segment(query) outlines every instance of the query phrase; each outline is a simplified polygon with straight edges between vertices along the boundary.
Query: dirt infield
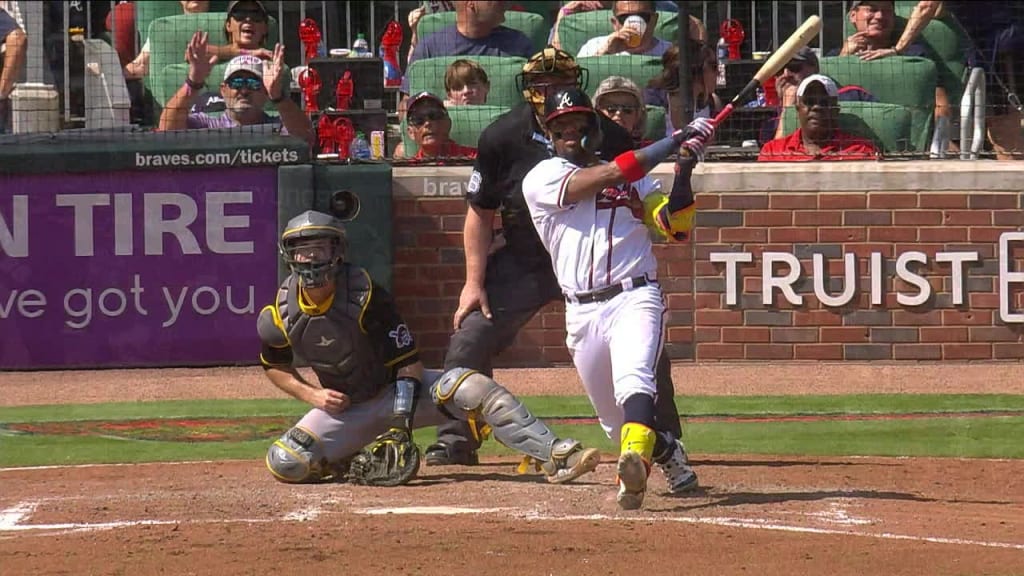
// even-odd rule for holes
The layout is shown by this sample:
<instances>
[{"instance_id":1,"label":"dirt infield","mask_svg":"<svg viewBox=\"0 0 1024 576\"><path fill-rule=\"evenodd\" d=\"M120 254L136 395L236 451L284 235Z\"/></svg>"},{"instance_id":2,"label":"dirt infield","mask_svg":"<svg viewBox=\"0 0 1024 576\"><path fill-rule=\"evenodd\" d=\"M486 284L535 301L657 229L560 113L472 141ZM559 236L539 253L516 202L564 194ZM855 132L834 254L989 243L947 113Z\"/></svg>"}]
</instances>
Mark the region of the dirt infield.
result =
<instances>
[{"instance_id":1,"label":"dirt infield","mask_svg":"<svg viewBox=\"0 0 1024 576\"><path fill-rule=\"evenodd\" d=\"M512 460L492 460L479 467L426 468L414 485L393 489L373 489L340 484L295 487L274 483L259 461L0 469L0 556L4 574L308 574L312 573L453 575L458 574L718 574L1021 574L1024 570L1024 461L905 458L811 458L693 455L704 488L695 495L676 499L664 494L664 479L655 471L644 511L622 512L615 507L612 455L595 472L574 485L552 486L533 476L516 476ZM859 367L784 368L771 366L677 367L674 372L679 393L1021 392L1021 365L951 366L906 369L866 365ZM273 396L257 368L202 370L44 372L0 374L0 405L184 398ZM521 393L579 393L571 370L501 371L497 376Z\"/></svg>"}]
</instances>

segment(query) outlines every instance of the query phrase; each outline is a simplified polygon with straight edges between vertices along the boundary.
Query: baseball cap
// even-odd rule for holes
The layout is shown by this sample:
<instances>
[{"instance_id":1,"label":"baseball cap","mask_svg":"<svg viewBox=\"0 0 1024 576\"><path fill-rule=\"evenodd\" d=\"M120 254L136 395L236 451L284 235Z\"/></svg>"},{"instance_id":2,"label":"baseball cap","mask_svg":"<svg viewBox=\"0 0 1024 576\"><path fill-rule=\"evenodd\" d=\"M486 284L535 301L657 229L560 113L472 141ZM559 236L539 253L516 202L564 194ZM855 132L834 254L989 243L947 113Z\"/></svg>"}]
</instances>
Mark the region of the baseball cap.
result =
<instances>
[{"instance_id":1,"label":"baseball cap","mask_svg":"<svg viewBox=\"0 0 1024 576\"><path fill-rule=\"evenodd\" d=\"M838 97L838 87L835 81L829 77L821 74L812 74L803 80L798 87L797 92L797 97L802 97L810 85L817 82L823 86L830 97Z\"/></svg>"},{"instance_id":2,"label":"baseball cap","mask_svg":"<svg viewBox=\"0 0 1024 576\"><path fill-rule=\"evenodd\" d=\"M877 0L855 0L849 3L848 11L851 11L863 4L868 4L874 1L879 1ZM895 4L895 1L890 0L891 4Z\"/></svg>"},{"instance_id":3,"label":"baseball cap","mask_svg":"<svg viewBox=\"0 0 1024 576\"><path fill-rule=\"evenodd\" d=\"M621 93L630 94L641 106L644 101L643 96L639 88L631 79L620 76L610 76L600 83L592 101L596 106L604 95L615 93Z\"/></svg>"},{"instance_id":4,"label":"baseball cap","mask_svg":"<svg viewBox=\"0 0 1024 576\"><path fill-rule=\"evenodd\" d=\"M442 99L430 92L426 91L422 91L408 100L406 108L407 112L411 111L415 106L423 102L428 101L434 102L443 109L447 110Z\"/></svg>"},{"instance_id":5,"label":"baseball cap","mask_svg":"<svg viewBox=\"0 0 1024 576\"><path fill-rule=\"evenodd\" d=\"M224 81L228 80L231 76L238 72L243 71L251 73L259 78L263 79L263 62L259 57L252 55L241 55L230 60L225 70L224 77Z\"/></svg>"},{"instance_id":6,"label":"baseball cap","mask_svg":"<svg viewBox=\"0 0 1024 576\"><path fill-rule=\"evenodd\" d=\"M791 57L790 62L794 62L809 63L818 66L819 62L817 55L810 47L805 46L801 48Z\"/></svg>"},{"instance_id":7,"label":"baseball cap","mask_svg":"<svg viewBox=\"0 0 1024 576\"><path fill-rule=\"evenodd\" d=\"M230 14L239 3L248 2L256 5L260 11L266 14L268 13L266 8L260 0L232 0L228 5L226 12Z\"/></svg>"}]
</instances>

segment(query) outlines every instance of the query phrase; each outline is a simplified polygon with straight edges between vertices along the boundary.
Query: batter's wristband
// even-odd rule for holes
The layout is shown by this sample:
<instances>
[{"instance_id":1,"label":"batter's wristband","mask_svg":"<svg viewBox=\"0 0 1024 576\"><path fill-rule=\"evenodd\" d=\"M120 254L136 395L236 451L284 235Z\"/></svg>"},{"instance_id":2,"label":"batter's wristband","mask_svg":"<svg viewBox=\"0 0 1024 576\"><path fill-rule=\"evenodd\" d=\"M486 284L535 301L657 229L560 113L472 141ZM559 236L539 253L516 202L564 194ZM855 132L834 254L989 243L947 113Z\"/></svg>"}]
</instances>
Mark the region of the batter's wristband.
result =
<instances>
[{"instance_id":1,"label":"batter's wristband","mask_svg":"<svg viewBox=\"0 0 1024 576\"><path fill-rule=\"evenodd\" d=\"M630 150L617 156L614 161L619 168L627 182L633 182L639 180L644 177L647 171L634 151Z\"/></svg>"}]
</instances>

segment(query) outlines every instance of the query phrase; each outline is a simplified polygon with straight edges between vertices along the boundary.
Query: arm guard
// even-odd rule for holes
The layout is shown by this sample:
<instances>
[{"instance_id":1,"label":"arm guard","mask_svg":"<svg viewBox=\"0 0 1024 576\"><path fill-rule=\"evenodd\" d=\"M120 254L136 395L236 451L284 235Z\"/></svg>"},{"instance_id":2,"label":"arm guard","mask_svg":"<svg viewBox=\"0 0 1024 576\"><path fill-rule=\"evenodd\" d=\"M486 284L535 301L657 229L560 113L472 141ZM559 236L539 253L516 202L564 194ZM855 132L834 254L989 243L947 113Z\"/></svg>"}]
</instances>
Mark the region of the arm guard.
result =
<instances>
[{"instance_id":1,"label":"arm guard","mask_svg":"<svg viewBox=\"0 0 1024 576\"><path fill-rule=\"evenodd\" d=\"M644 198L644 224L663 237L674 241L683 242L688 239L695 223L696 209L690 177L696 161L689 158L681 158L676 165L676 175L671 193L668 197L661 193L650 194Z\"/></svg>"}]
</instances>

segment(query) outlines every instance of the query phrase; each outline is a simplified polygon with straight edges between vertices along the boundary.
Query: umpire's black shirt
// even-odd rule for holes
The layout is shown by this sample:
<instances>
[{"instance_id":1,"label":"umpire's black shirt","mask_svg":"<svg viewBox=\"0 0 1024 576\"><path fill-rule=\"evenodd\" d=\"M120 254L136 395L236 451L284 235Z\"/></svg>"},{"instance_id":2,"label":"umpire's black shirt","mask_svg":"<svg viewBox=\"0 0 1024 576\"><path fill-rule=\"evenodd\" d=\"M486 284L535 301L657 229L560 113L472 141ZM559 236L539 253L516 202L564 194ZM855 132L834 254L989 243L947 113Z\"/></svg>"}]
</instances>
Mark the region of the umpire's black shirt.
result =
<instances>
[{"instance_id":1,"label":"umpire's black shirt","mask_svg":"<svg viewBox=\"0 0 1024 576\"><path fill-rule=\"evenodd\" d=\"M522 182L527 173L540 162L552 156L553 152L536 119L533 106L526 102L522 102L498 118L482 131L478 141L478 153L467 189L467 200L471 205L488 210L500 210L503 230L508 249L515 255L515 259L527 267L542 266L550 272L551 262L534 227L522 190ZM610 161L616 156L632 148L632 139L629 133L602 114L597 113L604 137L598 154L601 159Z\"/></svg>"}]
</instances>

